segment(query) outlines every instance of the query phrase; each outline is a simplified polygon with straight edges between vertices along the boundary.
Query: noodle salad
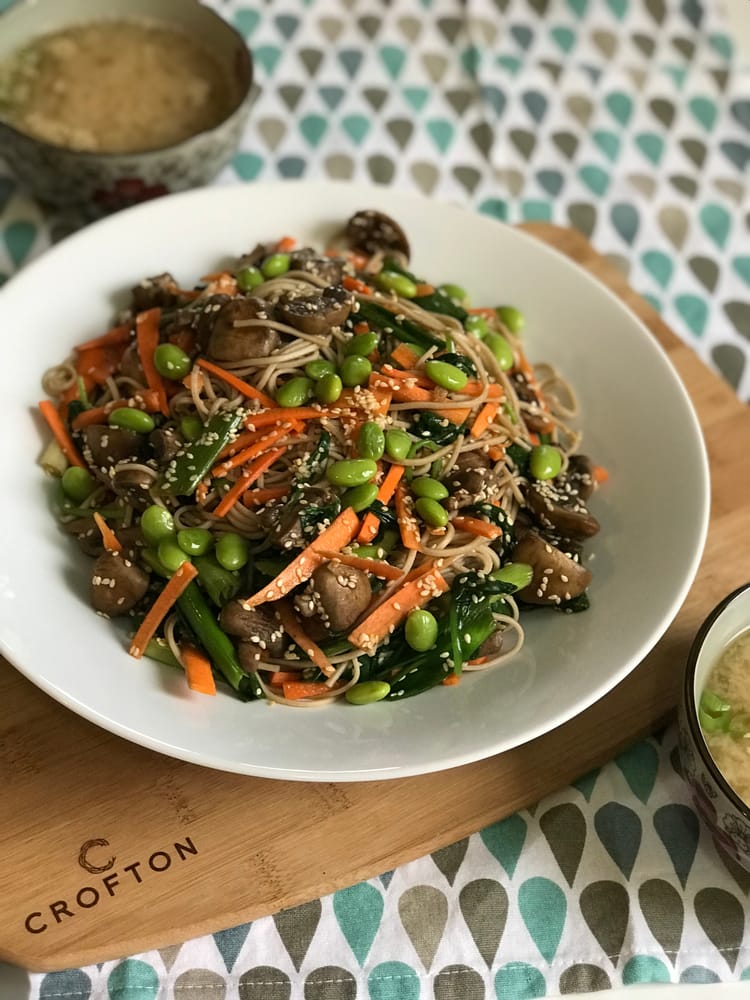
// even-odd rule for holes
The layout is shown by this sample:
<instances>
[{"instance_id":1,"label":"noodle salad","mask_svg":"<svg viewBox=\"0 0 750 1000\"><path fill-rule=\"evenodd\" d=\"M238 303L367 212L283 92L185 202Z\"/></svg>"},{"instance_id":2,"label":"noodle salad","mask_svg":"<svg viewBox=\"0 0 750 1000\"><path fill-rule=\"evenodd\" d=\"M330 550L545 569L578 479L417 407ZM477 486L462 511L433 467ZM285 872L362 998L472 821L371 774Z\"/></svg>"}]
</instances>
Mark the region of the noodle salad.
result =
<instances>
[{"instance_id":1,"label":"noodle salad","mask_svg":"<svg viewBox=\"0 0 750 1000\"><path fill-rule=\"evenodd\" d=\"M432 284L410 270L408 239L395 220L372 209L354 214L326 252L298 245L292 236L257 246L230 269L206 275L188 289L167 273L145 279L131 291L129 305L109 331L75 347L69 359L45 372L40 409L52 434L39 463L58 480L56 511L61 526L93 560L89 598L97 614L130 622L129 651L183 670L190 689L212 695L224 681L241 697L306 707L341 698L354 705L409 697L437 686L458 684L465 672L494 669L519 652L524 640L522 619L533 610L585 611L591 574L584 564L583 543L600 529L586 502L608 475L580 451L575 393L553 367L527 360L521 312L510 306L473 308L462 287Z\"/></svg>"}]
</instances>

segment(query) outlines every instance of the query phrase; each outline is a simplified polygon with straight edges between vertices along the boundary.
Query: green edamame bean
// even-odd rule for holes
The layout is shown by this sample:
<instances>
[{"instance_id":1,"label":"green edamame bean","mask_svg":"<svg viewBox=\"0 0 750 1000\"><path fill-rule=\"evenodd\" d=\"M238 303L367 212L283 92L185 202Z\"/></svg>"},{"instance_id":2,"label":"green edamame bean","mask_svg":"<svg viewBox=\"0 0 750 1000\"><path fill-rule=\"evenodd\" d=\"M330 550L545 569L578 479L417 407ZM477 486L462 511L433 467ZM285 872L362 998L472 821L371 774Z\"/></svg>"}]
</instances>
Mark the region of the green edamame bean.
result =
<instances>
[{"instance_id":1,"label":"green edamame bean","mask_svg":"<svg viewBox=\"0 0 750 1000\"><path fill-rule=\"evenodd\" d=\"M172 537L175 532L174 522L171 514L167 509L157 504L148 507L142 514L140 524L145 540L149 545L156 546L163 540Z\"/></svg>"},{"instance_id":2,"label":"green edamame bean","mask_svg":"<svg viewBox=\"0 0 750 1000\"><path fill-rule=\"evenodd\" d=\"M465 387L468 380L467 374L457 367L449 363L436 360L434 361L430 360L424 366L425 374L438 386L447 390L459 391Z\"/></svg>"},{"instance_id":3,"label":"green edamame bean","mask_svg":"<svg viewBox=\"0 0 750 1000\"><path fill-rule=\"evenodd\" d=\"M357 546L352 549L352 553L359 558L382 560L386 554L386 550L382 546L368 545L364 545L360 546Z\"/></svg>"},{"instance_id":4,"label":"green edamame bean","mask_svg":"<svg viewBox=\"0 0 750 1000\"><path fill-rule=\"evenodd\" d=\"M443 527L448 523L449 517L448 512L444 509L439 502L428 497L421 497L416 500L414 507L415 510L425 523L433 527Z\"/></svg>"},{"instance_id":5,"label":"green edamame bean","mask_svg":"<svg viewBox=\"0 0 750 1000\"><path fill-rule=\"evenodd\" d=\"M562 456L558 449L550 445L537 445L530 450L529 469L533 477L539 480L545 480L552 479L559 474L562 466Z\"/></svg>"},{"instance_id":6,"label":"green edamame bean","mask_svg":"<svg viewBox=\"0 0 750 1000\"><path fill-rule=\"evenodd\" d=\"M351 507L357 513L369 508L376 498L378 491L377 485L373 483L367 483L348 489L344 494L342 500L343 507Z\"/></svg>"},{"instance_id":7,"label":"green edamame bean","mask_svg":"<svg viewBox=\"0 0 750 1000\"><path fill-rule=\"evenodd\" d=\"M341 377L333 372L325 375L316 382L314 386L314 394L317 400L322 403L331 404L338 400L343 390L343 385Z\"/></svg>"},{"instance_id":8,"label":"green edamame bean","mask_svg":"<svg viewBox=\"0 0 750 1000\"><path fill-rule=\"evenodd\" d=\"M496 307L495 312L499 319L507 328L512 333L516 335L520 335L525 325L525 317L516 307L506 305Z\"/></svg>"},{"instance_id":9,"label":"green edamame bean","mask_svg":"<svg viewBox=\"0 0 750 1000\"><path fill-rule=\"evenodd\" d=\"M304 368L305 375L309 378L315 381L322 379L325 375L335 374L336 369L333 363L324 359L317 359L307 363Z\"/></svg>"},{"instance_id":10,"label":"green edamame bean","mask_svg":"<svg viewBox=\"0 0 750 1000\"><path fill-rule=\"evenodd\" d=\"M335 462L326 469L326 476L330 484L341 487L353 487L363 485L373 480L377 472L377 467L375 461L368 459L349 459Z\"/></svg>"},{"instance_id":11,"label":"green edamame bean","mask_svg":"<svg viewBox=\"0 0 750 1000\"><path fill-rule=\"evenodd\" d=\"M424 497L438 501L445 499L449 496L449 491L443 483L430 477L425 476L414 479L411 484L411 489L414 495L418 497Z\"/></svg>"},{"instance_id":12,"label":"green edamame bean","mask_svg":"<svg viewBox=\"0 0 750 1000\"><path fill-rule=\"evenodd\" d=\"M192 442L198 440L202 435L204 431L204 425L201 419L195 414L187 414L180 420L180 431L183 437L188 441Z\"/></svg>"},{"instance_id":13,"label":"green edamame bean","mask_svg":"<svg viewBox=\"0 0 750 1000\"><path fill-rule=\"evenodd\" d=\"M438 291L443 294L454 300L459 304L465 307L468 303L468 295L465 289L461 286L451 283L446 283L439 286Z\"/></svg>"},{"instance_id":14,"label":"green edamame bean","mask_svg":"<svg viewBox=\"0 0 750 1000\"><path fill-rule=\"evenodd\" d=\"M237 533L228 532L222 534L217 541L215 548L216 559L223 568L230 571L242 569L247 562L249 555L248 541Z\"/></svg>"},{"instance_id":15,"label":"green edamame bean","mask_svg":"<svg viewBox=\"0 0 750 1000\"><path fill-rule=\"evenodd\" d=\"M484 339L484 342L491 352L497 361L499 366L502 371L507 371L511 369L515 362L512 348L506 338L500 334L490 331Z\"/></svg>"},{"instance_id":16,"label":"green edamame bean","mask_svg":"<svg viewBox=\"0 0 750 1000\"><path fill-rule=\"evenodd\" d=\"M190 356L176 344L164 343L157 346L154 355L154 366L159 374L171 380L179 380L185 377L192 369L192 362Z\"/></svg>"},{"instance_id":17,"label":"green edamame bean","mask_svg":"<svg viewBox=\"0 0 750 1000\"><path fill-rule=\"evenodd\" d=\"M242 292L250 292L264 282L265 278L258 268L252 266L243 268L235 275L238 286Z\"/></svg>"},{"instance_id":18,"label":"green edamame bean","mask_svg":"<svg viewBox=\"0 0 750 1000\"><path fill-rule=\"evenodd\" d=\"M377 334L373 332L369 332L354 336L353 338L344 344L343 349L344 356L358 355L366 358L378 348L379 338Z\"/></svg>"},{"instance_id":19,"label":"green edamame bean","mask_svg":"<svg viewBox=\"0 0 750 1000\"><path fill-rule=\"evenodd\" d=\"M533 577L533 569L529 564L521 563L507 563L507 564L489 574L489 579L513 585L516 590L520 590L529 585Z\"/></svg>"},{"instance_id":20,"label":"green edamame bean","mask_svg":"<svg viewBox=\"0 0 750 1000\"><path fill-rule=\"evenodd\" d=\"M362 458L372 459L377 461L383 456L385 448L385 433L375 421L367 421L362 426L359 433L357 441L357 447L359 454Z\"/></svg>"},{"instance_id":21,"label":"green edamame bean","mask_svg":"<svg viewBox=\"0 0 750 1000\"><path fill-rule=\"evenodd\" d=\"M190 556L181 549L176 540L170 536L161 540L158 545L157 550L158 558L162 565L172 572L175 572L185 562L190 560Z\"/></svg>"},{"instance_id":22,"label":"green edamame bean","mask_svg":"<svg viewBox=\"0 0 750 1000\"><path fill-rule=\"evenodd\" d=\"M357 705L363 705L382 701L390 692L390 685L384 681L367 681L356 684L345 692L345 698L350 704Z\"/></svg>"},{"instance_id":23,"label":"green edamame bean","mask_svg":"<svg viewBox=\"0 0 750 1000\"><path fill-rule=\"evenodd\" d=\"M410 612L405 622L405 637L409 646L416 651L423 652L427 651L433 647L437 639L438 625L436 618L429 611L418 609Z\"/></svg>"},{"instance_id":24,"label":"green edamame bean","mask_svg":"<svg viewBox=\"0 0 750 1000\"><path fill-rule=\"evenodd\" d=\"M80 503L90 496L96 486L96 482L89 472L85 469L79 466L70 466L64 472L61 478L62 490L66 496L77 503Z\"/></svg>"},{"instance_id":25,"label":"green edamame bean","mask_svg":"<svg viewBox=\"0 0 750 1000\"><path fill-rule=\"evenodd\" d=\"M385 450L387 455L396 462L401 461L407 457L411 448L413 441L409 434L402 430L394 429L386 432L385 437Z\"/></svg>"},{"instance_id":26,"label":"green edamame bean","mask_svg":"<svg viewBox=\"0 0 750 1000\"><path fill-rule=\"evenodd\" d=\"M282 385L276 392L275 398L278 405L285 408L302 406L309 398L313 389L313 382L310 378L299 376L291 379Z\"/></svg>"},{"instance_id":27,"label":"green edamame bean","mask_svg":"<svg viewBox=\"0 0 750 1000\"><path fill-rule=\"evenodd\" d=\"M213 544L213 537L207 529L196 528L180 529L177 534L177 543L182 550L189 555L202 555L206 553Z\"/></svg>"},{"instance_id":28,"label":"green edamame bean","mask_svg":"<svg viewBox=\"0 0 750 1000\"><path fill-rule=\"evenodd\" d=\"M383 531L381 538L379 540L379 548L385 551L383 553L390 553L400 542L400 532L396 529L392 528L388 528Z\"/></svg>"},{"instance_id":29,"label":"green edamame bean","mask_svg":"<svg viewBox=\"0 0 750 1000\"><path fill-rule=\"evenodd\" d=\"M372 366L370 361L365 357L358 355L349 355L343 359L340 369L340 376L344 386L351 387L364 384L368 379L372 371Z\"/></svg>"},{"instance_id":30,"label":"green edamame bean","mask_svg":"<svg viewBox=\"0 0 750 1000\"><path fill-rule=\"evenodd\" d=\"M279 276L287 272L290 267L290 258L288 254L282 253L272 254L272 255L265 259L261 265L261 269L262 275L266 278L271 278Z\"/></svg>"},{"instance_id":31,"label":"green edamame bean","mask_svg":"<svg viewBox=\"0 0 750 1000\"><path fill-rule=\"evenodd\" d=\"M405 275L393 271L383 270L375 277L374 281L378 288L387 292L391 291L400 297L410 299L416 297L417 293L417 287L415 283Z\"/></svg>"},{"instance_id":32,"label":"green edamame bean","mask_svg":"<svg viewBox=\"0 0 750 1000\"><path fill-rule=\"evenodd\" d=\"M155 422L152 416L144 411L126 406L115 409L108 415L108 424L112 427L117 427L143 434L147 434L154 430L155 426Z\"/></svg>"},{"instance_id":33,"label":"green edamame bean","mask_svg":"<svg viewBox=\"0 0 750 1000\"><path fill-rule=\"evenodd\" d=\"M489 331L489 326L486 319L480 315L469 315L464 323L465 330L478 338L484 340Z\"/></svg>"}]
</instances>

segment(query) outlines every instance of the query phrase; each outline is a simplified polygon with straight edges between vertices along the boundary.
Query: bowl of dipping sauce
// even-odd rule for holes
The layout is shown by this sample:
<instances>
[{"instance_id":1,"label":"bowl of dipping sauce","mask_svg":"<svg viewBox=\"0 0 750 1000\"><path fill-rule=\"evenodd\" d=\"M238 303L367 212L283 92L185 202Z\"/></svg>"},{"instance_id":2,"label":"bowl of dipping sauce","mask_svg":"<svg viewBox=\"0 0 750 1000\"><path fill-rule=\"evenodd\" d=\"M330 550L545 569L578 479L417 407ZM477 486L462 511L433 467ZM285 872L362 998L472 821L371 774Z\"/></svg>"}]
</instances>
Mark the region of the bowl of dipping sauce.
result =
<instances>
[{"instance_id":1,"label":"bowl of dipping sauce","mask_svg":"<svg viewBox=\"0 0 750 1000\"><path fill-rule=\"evenodd\" d=\"M711 831L717 844L744 868L750 871L750 582L739 588L722 600L707 617L697 633L688 656L679 709L679 749L683 773L690 787L695 805Z\"/></svg>"},{"instance_id":2,"label":"bowl of dipping sauce","mask_svg":"<svg viewBox=\"0 0 750 1000\"><path fill-rule=\"evenodd\" d=\"M241 35L220 16L196 0L21 0L0 17L0 150L19 179L42 201L57 206L74 205L95 216L161 195L203 185L219 172L235 152L252 103L252 57Z\"/></svg>"}]
</instances>

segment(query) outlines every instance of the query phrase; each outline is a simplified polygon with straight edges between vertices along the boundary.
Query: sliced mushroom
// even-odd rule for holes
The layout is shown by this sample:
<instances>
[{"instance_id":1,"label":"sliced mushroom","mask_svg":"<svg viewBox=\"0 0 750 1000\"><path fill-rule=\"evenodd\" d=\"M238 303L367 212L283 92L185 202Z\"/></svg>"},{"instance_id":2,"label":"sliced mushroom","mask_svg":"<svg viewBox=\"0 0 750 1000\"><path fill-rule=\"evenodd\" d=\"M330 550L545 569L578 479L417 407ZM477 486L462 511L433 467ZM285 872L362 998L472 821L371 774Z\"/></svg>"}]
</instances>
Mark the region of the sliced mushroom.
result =
<instances>
[{"instance_id":1,"label":"sliced mushroom","mask_svg":"<svg viewBox=\"0 0 750 1000\"><path fill-rule=\"evenodd\" d=\"M286 293L279 299L276 308L277 314L282 321L309 335L323 335L328 333L335 327L340 327L346 320L350 314L353 302L351 294L340 285L334 285L317 292L308 294Z\"/></svg>"},{"instance_id":2,"label":"sliced mushroom","mask_svg":"<svg viewBox=\"0 0 750 1000\"><path fill-rule=\"evenodd\" d=\"M284 632L275 614L271 608L264 606L246 610L241 599L234 599L224 606L220 615L220 624L225 632L240 639L239 647L240 661L245 670L254 670L258 660L268 656L281 656L286 648L286 640Z\"/></svg>"},{"instance_id":3,"label":"sliced mushroom","mask_svg":"<svg viewBox=\"0 0 750 1000\"><path fill-rule=\"evenodd\" d=\"M390 216L375 210L364 210L354 214L348 221L346 228L346 236L353 247L369 254L374 254L380 251L395 251L401 253L408 259L410 255L410 248L408 240L402 228Z\"/></svg>"},{"instance_id":4,"label":"sliced mushroom","mask_svg":"<svg viewBox=\"0 0 750 1000\"><path fill-rule=\"evenodd\" d=\"M149 575L126 556L108 552L104 552L94 563L91 581L91 603L95 610L110 617L115 617L128 613L146 593L149 583Z\"/></svg>"},{"instance_id":5,"label":"sliced mushroom","mask_svg":"<svg viewBox=\"0 0 750 1000\"><path fill-rule=\"evenodd\" d=\"M269 312L269 304L263 300L255 297L240 297L230 300L221 306L217 313L208 343L207 354L216 361L236 361L252 357L266 357L278 347L280 340L278 332L262 322L271 319Z\"/></svg>"},{"instance_id":6,"label":"sliced mushroom","mask_svg":"<svg viewBox=\"0 0 750 1000\"><path fill-rule=\"evenodd\" d=\"M519 400L521 413L524 421L529 430L535 433L546 433L549 429L549 419L540 406L538 396L529 383L526 375L521 372L516 372L512 374L511 382Z\"/></svg>"},{"instance_id":7,"label":"sliced mushroom","mask_svg":"<svg viewBox=\"0 0 750 1000\"><path fill-rule=\"evenodd\" d=\"M331 503L335 497L334 492L326 486L307 486L304 491L304 495L297 500L289 501L271 509L270 514L270 537L275 545L284 550L303 547L306 543L302 527L300 515L302 510L309 505L316 505L323 506Z\"/></svg>"},{"instance_id":8,"label":"sliced mushroom","mask_svg":"<svg viewBox=\"0 0 750 1000\"><path fill-rule=\"evenodd\" d=\"M149 491L157 477L157 473L144 465L126 463L115 467L111 480L112 490L137 510L144 510L153 502Z\"/></svg>"},{"instance_id":9,"label":"sliced mushroom","mask_svg":"<svg viewBox=\"0 0 750 1000\"><path fill-rule=\"evenodd\" d=\"M568 554L546 541L534 532L529 532L514 548L512 555L513 561L527 563L533 568L533 575L531 583L518 593L519 598L529 603L543 605L558 604L578 596L585 590L592 578L590 571L583 566Z\"/></svg>"},{"instance_id":10,"label":"sliced mushroom","mask_svg":"<svg viewBox=\"0 0 750 1000\"><path fill-rule=\"evenodd\" d=\"M581 500L586 502L595 490L594 464L588 456L581 454L569 456L567 471L567 478L575 487Z\"/></svg>"},{"instance_id":11,"label":"sliced mushroom","mask_svg":"<svg viewBox=\"0 0 750 1000\"><path fill-rule=\"evenodd\" d=\"M163 307L173 305L178 299L179 286L172 275L166 272L159 275L145 278L131 290L131 304L134 312L138 312L156 307Z\"/></svg>"},{"instance_id":12,"label":"sliced mushroom","mask_svg":"<svg viewBox=\"0 0 750 1000\"><path fill-rule=\"evenodd\" d=\"M480 646L475 655L477 659L482 658L493 658L499 655L503 650L505 639L505 629L502 627L497 627Z\"/></svg>"},{"instance_id":13,"label":"sliced mushroom","mask_svg":"<svg viewBox=\"0 0 750 1000\"><path fill-rule=\"evenodd\" d=\"M525 494L527 504L535 520L543 530L568 539L578 539L591 537L600 530L599 522L590 512L581 498L575 481L561 475L553 480L535 482L528 487Z\"/></svg>"},{"instance_id":14,"label":"sliced mushroom","mask_svg":"<svg viewBox=\"0 0 750 1000\"><path fill-rule=\"evenodd\" d=\"M451 494L449 505L454 509L471 503L485 501L493 498L497 491L497 477L492 469L489 457L477 449L459 456L454 467L446 476L445 483Z\"/></svg>"},{"instance_id":15,"label":"sliced mushroom","mask_svg":"<svg viewBox=\"0 0 750 1000\"><path fill-rule=\"evenodd\" d=\"M333 285L338 284L341 280L343 273L343 261L337 258L327 257L308 247L303 247L293 252L290 256L290 270L308 273L324 280Z\"/></svg>"},{"instance_id":16,"label":"sliced mushroom","mask_svg":"<svg viewBox=\"0 0 750 1000\"><path fill-rule=\"evenodd\" d=\"M89 454L85 457L90 458L90 464L100 469L108 470L113 466L121 462L138 460L144 441L143 436L133 431L104 425L91 425L84 430L83 435L85 444L83 450Z\"/></svg>"},{"instance_id":17,"label":"sliced mushroom","mask_svg":"<svg viewBox=\"0 0 750 1000\"><path fill-rule=\"evenodd\" d=\"M174 458L183 446L183 439L176 429L171 427L156 429L150 433L149 440L154 456L160 466L165 466Z\"/></svg>"},{"instance_id":18,"label":"sliced mushroom","mask_svg":"<svg viewBox=\"0 0 750 1000\"><path fill-rule=\"evenodd\" d=\"M325 563L317 569L312 576L313 592L319 602L322 616L329 624L332 631L341 632L348 630L362 614L370 603L372 594L368 575L361 570L339 563Z\"/></svg>"},{"instance_id":19,"label":"sliced mushroom","mask_svg":"<svg viewBox=\"0 0 750 1000\"><path fill-rule=\"evenodd\" d=\"M139 524L133 524L126 527L116 529L116 536L123 548L123 554L129 559L134 560L141 549L145 547L145 540L141 528Z\"/></svg>"},{"instance_id":20,"label":"sliced mushroom","mask_svg":"<svg viewBox=\"0 0 750 1000\"><path fill-rule=\"evenodd\" d=\"M120 364L120 373L125 376L142 385L146 385L146 379L137 348L137 344L133 343L127 347L122 357Z\"/></svg>"},{"instance_id":21,"label":"sliced mushroom","mask_svg":"<svg viewBox=\"0 0 750 1000\"><path fill-rule=\"evenodd\" d=\"M103 548L101 534L92 517L79 517L61 524L63 532L74 537L82 551L87 555L94 557L101 555Z\"/></svg>"}]
</instances>

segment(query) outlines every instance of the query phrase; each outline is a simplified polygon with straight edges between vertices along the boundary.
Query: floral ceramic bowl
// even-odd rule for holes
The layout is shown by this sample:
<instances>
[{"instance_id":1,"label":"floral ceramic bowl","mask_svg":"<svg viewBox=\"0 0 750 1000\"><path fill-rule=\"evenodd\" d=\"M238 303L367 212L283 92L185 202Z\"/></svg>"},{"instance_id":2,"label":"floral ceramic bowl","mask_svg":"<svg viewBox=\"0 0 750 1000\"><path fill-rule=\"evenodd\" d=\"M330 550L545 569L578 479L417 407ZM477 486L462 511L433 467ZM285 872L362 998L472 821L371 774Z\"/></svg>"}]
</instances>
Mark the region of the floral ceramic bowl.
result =
<instances>
[{"instance_id":1,"label":"floral ceramic bowl","mask_svg":"<svg viewBox=\"0 0 750 1000\"><path fill-rule=\"evenodd\" d=\"M700 627L689 652L679 707L679 747L683 773L691 789L695 805L719 846L745 869L750 870L750 805L742 799L719 769L707 746L699 723L698 708L709 674L721 654L737 635L750 626L750 583L737 589L718 604Z\"/></svg>"},{"instance_id":2,"label":"floral ceramic bowl","mask_svg":"<svg viewBox=\"0 0 750 1000\"><path fill-rule=\"evenodd\" d=\"M203 185L213 178L232 156L238 144L253 99L252 58L243 38L220 16L196 0L21 0L0 17L0 61L8 58L41 36L81 24L108 19L130 20L141 17L180 29L199 41L228 72L231 101L229 112L217 125L170 146L131 154L82 151L51 144L29 135L0 118L0 155L4 156L20 179L39 200L56 206L74 206L96 216L165 194Z\"/></svg>"}]
</instances>

